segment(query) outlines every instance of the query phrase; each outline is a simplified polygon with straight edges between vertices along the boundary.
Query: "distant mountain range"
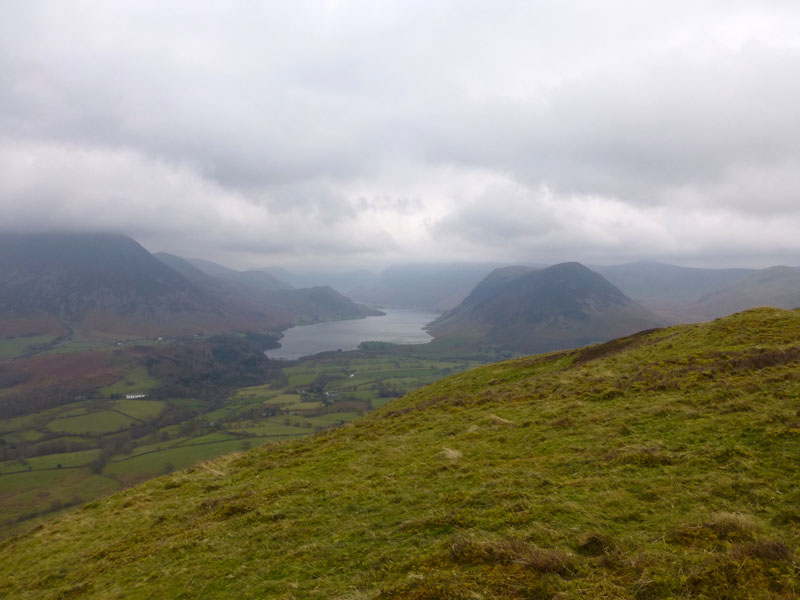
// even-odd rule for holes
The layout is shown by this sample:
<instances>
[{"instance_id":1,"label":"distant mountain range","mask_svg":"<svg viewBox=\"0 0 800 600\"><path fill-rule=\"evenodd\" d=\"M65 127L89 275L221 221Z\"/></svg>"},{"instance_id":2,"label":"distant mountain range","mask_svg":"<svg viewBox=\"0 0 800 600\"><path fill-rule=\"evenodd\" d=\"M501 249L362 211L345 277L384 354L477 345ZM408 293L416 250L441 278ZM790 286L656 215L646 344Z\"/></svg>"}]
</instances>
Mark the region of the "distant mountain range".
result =
<instances>
[{"instance_id":1,"label":"distant mountain range","mask_svg":"<svg viewBox=\"0 0 800 600\"><path fill-rule=\"evenodd\" d=\"M695 269L650 261L611 266L592 266L592 271L574 262L546 268L508 267L494 270L489 264L395 264L377 275L368 271L293 273L284 269L237 271L203 259L188 259L164 253L152 255L135 241L122 235L49 233L23 234L0 233L0 337L42 333L59 336L75 330L88 336L161 335L229 331L279 331L294 324L362 317L381 313L349 299L373 305L448 311L430 327L438 337L459 333L532 351L607 339L656 324L703 321L755 306L800 307L800 269L789 267L762 269Z\"/></svg>"},{"instance_id":2,"label":"distant mountain range","mask_svg":"<svg viewBox=\"0 0 800 600\"><path fill-rule=\"evenodd\" d=\"M241 274L206 262L204 271L177 257L155 257L128 236L110 234L77 234L55 233L21 234L0 234L0 336L46 333L58 336L75 330L88 337L126 335L171 335L201 332L282 330L294 323L357 317L378 313L372 309L356 304L329 288L295 290L264 273ZM228 275L209 274L216 268Z\"/></svg>"},{"instance_id":3,"label":"distant mountain range","mask_svg":"<svg viewBox=\"0 0 800 600\"><path fill-rule=\"evenodd\" d=\"M792 267L772 267L765 269L714 269L681 267L653 261L643 261L614 266L592 266L591 268L605 277L634 300L673 323L705 321L757 306L771 306L788 309L800 307L800 269Z\"/></svg>"},{"instance_id":4,"label":"distant mountain range","mask_svg":"<svg viewBox=\"0 0 800 600\"><path fill-rule=\"evenodd\" d=\"M378 274L363 270L344 272L308 272L298 273L279 268L264 269L270 274L294 285L328 285L356 301L372 305L443 311L454 308L497 265L478 263L417 263L392 265Z\"/></svg>"},{"instance_id":5,"label":"distant mountain range","mask_svg":"<svg viewBox=\"0 0 800 600\"><path fill-rule=\"evenodd\" d=\"M324 321L348 319L379 315L384 313L355 302L328 286L318 286L296 289L268 273L256 270L238 271L224 267L210 261L197 259L185 259L165 253L156 253L156 257L184 276L208 289L212 289L237 304L248 306L253 310L263 306L280 311L290 316L290 322L294 325Z\"/></svg>"},{"instance_id":6,"label":"distant mountain range","mask_svg":"<svg viewBox=\"0 0 800 600\"><path fill-rule=\"evenodd\" d=\"M539 270L527 267L509 267L494 270L456 307L429 325L429 331L436 338L465 338L526 353L541 352L575 347L607 340L643 330L666 325L665 321L627 297L624 293L597 273L576 262L559 264Z\"/></svg>"},{"instance_id":7,"label":"distant mountain range","mask_svg":"<svg viewBox=\"0 0 800 600\"><path fill-rule=\"evenodd\" d=\"M710 292L699 298L696 304L704 314L710 317L717 317L726 315L753 307L766 305L781 308L795 308L800 307L800 269L791 267L784 267L778 266L747 273L742 279L724 288Z\"/></svg>"}]
</instances>

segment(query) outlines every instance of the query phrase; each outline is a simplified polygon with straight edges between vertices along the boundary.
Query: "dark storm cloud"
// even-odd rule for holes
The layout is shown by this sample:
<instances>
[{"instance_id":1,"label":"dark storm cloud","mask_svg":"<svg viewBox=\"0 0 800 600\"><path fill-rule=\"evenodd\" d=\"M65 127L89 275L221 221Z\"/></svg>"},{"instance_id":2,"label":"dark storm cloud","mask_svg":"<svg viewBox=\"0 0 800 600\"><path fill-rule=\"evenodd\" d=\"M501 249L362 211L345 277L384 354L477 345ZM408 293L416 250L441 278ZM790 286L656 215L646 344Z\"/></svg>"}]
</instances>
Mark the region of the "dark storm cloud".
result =
<instances>
[{"instance_id":1,"label":"dark storm cloud","mask_svg":"<svg viewBox=\"0 0 800 600\"><path fill-rule=\"evenodd\" d=\"M296 260L386 261L403 258L533 260L532 254L559 260L626 260L645 256L739 261L743 244L751 257L782 256L800 263L800 176L800 78L800 6L790 1L558 2L443 0L436 2L33 2L8 0L0 6L0 203L6 228L81 227L110 228L136 234L152 248L249 264Z\"/></svg>"}]
</instances>

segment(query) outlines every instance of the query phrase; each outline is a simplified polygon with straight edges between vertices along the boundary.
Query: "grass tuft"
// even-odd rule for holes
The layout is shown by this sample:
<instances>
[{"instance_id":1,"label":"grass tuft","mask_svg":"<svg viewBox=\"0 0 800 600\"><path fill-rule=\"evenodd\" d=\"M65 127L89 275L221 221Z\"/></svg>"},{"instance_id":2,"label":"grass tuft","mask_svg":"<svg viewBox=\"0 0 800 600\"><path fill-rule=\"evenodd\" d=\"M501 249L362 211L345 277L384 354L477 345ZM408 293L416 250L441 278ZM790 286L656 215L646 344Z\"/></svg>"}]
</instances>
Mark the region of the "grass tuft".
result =
<instances>
[{"instance_id":1,"label":"grass tuft","mask_svg":"<svg viewBox=\"0 0 800 600\"><path fill-rule=\"evenodd\" d=\"M535 546L525 540L517 538L494 540L487 540L459 535L455 539L451 547L451 557L455 562L463 564L490 564L519 565L533 570L540 573L555 573L563 575L568 574L573 564L572 556L558 549L546 549Z\"/></svg>"}]
</instances>

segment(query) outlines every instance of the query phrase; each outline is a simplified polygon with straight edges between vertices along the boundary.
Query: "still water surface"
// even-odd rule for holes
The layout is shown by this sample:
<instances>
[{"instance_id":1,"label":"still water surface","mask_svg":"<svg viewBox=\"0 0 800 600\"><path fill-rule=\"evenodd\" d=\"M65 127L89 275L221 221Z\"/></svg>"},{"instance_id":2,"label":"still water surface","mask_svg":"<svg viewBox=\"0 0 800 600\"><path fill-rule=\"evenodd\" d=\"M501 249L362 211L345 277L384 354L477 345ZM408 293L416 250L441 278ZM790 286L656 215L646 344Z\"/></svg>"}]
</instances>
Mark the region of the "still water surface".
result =
<instances>
[{"instance_id":1,"label":"still water surface","mask_svg":"<svg viewBox=\"0 0 800 600\"><path fill-rule=\"evenodd\" d=\"M286 331L280 341L281 348L268 350L264 353L270 358L294 359L304 356L326 351L356 349L362 341L380 341L401 344L417 344L426 343L433 338L422 328L437 317L438 313L408 309L381 309L386 315L350 320L326 322L294 327Z\"/></svg>"}]
</instances>

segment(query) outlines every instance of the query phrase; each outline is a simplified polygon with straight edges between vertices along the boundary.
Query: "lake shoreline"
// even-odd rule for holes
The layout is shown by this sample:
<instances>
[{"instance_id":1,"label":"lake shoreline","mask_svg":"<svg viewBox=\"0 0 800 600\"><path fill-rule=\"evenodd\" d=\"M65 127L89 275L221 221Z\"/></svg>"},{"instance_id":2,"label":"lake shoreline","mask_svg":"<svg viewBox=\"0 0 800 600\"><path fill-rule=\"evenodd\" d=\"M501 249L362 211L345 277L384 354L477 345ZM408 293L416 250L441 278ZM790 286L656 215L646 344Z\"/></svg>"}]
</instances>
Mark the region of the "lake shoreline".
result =
<instances>
[{"instance_id":1,"label":"lake shoreline","mask_svg":"<svg viewBox=\"0 0 800 600\"><path fill-rule=\"evenodd\" d=\"M382 316L368 316L363 318L324 322L295 326L286 330L280 340L281 348L265 350L265 355L270 359L284 359L293 360L322 352L356 350L361 342L372 341L402 344L425 344L433 339L425 328L432 321L439 316L437 312L412 309L381 307Z\"/></svg>"}]
</instances>

